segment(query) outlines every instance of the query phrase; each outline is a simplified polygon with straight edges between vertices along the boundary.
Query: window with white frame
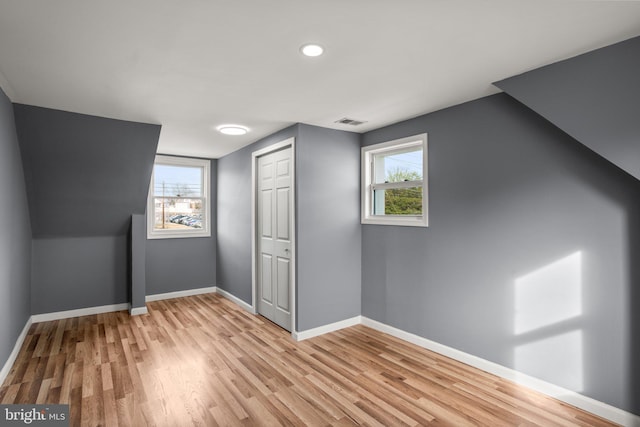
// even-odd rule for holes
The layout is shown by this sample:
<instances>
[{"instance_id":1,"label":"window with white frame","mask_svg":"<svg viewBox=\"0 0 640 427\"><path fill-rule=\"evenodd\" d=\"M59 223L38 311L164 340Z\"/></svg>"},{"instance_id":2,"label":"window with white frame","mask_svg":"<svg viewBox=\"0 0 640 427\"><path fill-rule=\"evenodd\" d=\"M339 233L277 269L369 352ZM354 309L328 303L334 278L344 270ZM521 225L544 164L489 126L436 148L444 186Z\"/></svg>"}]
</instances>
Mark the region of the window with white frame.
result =
<instances>
[{"instance_id":1,"label":"window with white frame","mask_svg":"<svg viewBox=\"0 0 640 427\"><path fill-rule=\"evenodd\" d=\"M403 226L428 226L427 169L427 134L422 134L368 146L362 148L362 182L361 186L362 198L362 211L361 220L362 224L398 225Z\"/></svg>"},{"instance_id":2,"label":"window with white frame","mask_svg":"<svg viewBox=\"0 0 640 427\"><path fill-rule=\"evenodd\" d=\"M148 239L167 238L208 237L212 234L210 228L210 195L209 191L210 161L203 159L187 158L157 155L155 159L148 200L147 217L147 235Z\"/></svg>"}]
</instances>

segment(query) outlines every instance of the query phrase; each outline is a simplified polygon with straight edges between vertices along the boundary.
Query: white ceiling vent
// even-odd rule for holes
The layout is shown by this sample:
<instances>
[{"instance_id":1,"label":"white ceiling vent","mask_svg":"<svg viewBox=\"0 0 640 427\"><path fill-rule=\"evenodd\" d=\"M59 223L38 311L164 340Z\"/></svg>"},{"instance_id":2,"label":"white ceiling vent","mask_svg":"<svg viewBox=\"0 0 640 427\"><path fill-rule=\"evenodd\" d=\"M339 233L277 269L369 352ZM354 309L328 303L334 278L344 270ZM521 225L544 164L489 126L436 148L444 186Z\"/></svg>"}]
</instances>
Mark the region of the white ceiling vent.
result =
<instances>
[{"instance_id":1,"label":"white ceiling vent","mask_svg":"<svg viewBox=\"0 0 640 427\"><path fill-rule=\"evenodd\" d=\"M334 123L343 124L347 125L356 126L366 123L366 121L357 120L345 117L334 122Z\"/></svg>"}]
</instances>

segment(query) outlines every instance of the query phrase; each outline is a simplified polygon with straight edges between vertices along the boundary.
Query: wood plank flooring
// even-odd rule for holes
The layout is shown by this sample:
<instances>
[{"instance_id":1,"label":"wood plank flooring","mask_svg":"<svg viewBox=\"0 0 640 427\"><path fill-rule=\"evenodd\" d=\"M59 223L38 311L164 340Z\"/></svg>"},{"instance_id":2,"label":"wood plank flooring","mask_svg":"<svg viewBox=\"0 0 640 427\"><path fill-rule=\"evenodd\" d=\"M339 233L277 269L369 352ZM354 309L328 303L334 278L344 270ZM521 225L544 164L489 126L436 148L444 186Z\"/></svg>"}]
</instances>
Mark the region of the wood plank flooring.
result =
<instances>
[{"instance_id":1,"label":"wood plank flooring","mask_svg":"<svg viewBox=\"0 0 640 427\"><path fill-rule=\"evenodd\" d=\"M384 426L416 425L485 426L608 426L613 424L575 408L502 379L363 326L357 326L298 343L294 342L288 333L259 316L253 316L229 301L213 294L148 303L149 315L130 317L126 311L33 324L13 368L0 389L0 403L70 403L71 425L94 426L223 426L246 425L343 426L359 425Z\"/></svg>"}]
</instances>

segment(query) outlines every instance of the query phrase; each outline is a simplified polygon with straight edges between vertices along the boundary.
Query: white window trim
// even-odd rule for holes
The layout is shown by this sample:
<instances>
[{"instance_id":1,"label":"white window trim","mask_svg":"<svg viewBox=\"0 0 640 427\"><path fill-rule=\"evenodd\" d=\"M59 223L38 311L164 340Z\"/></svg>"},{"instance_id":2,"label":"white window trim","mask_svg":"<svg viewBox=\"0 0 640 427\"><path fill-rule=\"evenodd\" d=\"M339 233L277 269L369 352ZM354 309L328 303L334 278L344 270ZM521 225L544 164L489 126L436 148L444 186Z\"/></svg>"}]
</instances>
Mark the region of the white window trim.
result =
<instances>
[{"instance_id":1,"label":"white window trim","mask_svg":"<svg viewBox=\"0 0 640 427\"><path fill-rule=\"evenodd\" d=\"M361 224L390 225L403 226L428 227L428 151L427 134L425 133L364 147L361 150ZM423 215L416 215L412 216L408 215L397 216L389 215L372 215L372 194L373 168L372 164L374 155L407 147L421 145L423 149L423 171L422 190L423 188L422 209ZM415 182L405 182L407 183L381 184L376 184L376 188L405 186L408 187L415 186Z\"/></svg>"},{"instance_id":2,"label":"white window trim","mask_svg":"<svg viewBox=\"0 0 640 427\"><path fill-rule=\"evenodd\" d=\"M175 166L203 167L203 194L205 210L205 223L203 229L154 230L154 196L153 192L154 172L152 172L149 188L147 208L147 239L154 239L179 238L211 237L210 178L210 160L194 158L188 158L160 155L156 155L154 163L154 170L156 164Z\"/></svg>"}]
</instances>

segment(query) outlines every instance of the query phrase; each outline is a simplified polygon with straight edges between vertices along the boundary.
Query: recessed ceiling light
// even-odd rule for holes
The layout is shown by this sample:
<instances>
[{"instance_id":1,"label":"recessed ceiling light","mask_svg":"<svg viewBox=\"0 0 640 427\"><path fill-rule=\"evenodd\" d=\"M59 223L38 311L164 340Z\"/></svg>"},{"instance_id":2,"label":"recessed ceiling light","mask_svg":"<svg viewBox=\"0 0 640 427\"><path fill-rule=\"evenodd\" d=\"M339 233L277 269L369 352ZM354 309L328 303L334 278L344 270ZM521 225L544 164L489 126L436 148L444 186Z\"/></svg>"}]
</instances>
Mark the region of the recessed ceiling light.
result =
<instances>
[{"instance_id":1,"label":"recessed ceiling light","mask_svg":"<svg viewBox=\"0 0 640 427\"><path fill-rule=\"evenodd\" d=\"M322 55L324 51L323 47L317 44L304 44L300 49L300 50L305 56L314 57Z\"/></svg>"},{"instance_id":2,"label":"recessed ceiling light","mask_svg":"<svg viewBox=\"0 0 640 427\"><path fill-rule=\"evenodd\" d=\"M221 125L216 128L219 132L224 134L227 135L234 135L234 136L246 134L249 130L247 127L239 125L232 124L228 124L226 125Z\"/></svg>"}]
</instances>

